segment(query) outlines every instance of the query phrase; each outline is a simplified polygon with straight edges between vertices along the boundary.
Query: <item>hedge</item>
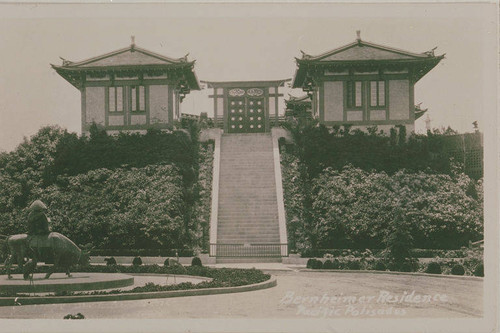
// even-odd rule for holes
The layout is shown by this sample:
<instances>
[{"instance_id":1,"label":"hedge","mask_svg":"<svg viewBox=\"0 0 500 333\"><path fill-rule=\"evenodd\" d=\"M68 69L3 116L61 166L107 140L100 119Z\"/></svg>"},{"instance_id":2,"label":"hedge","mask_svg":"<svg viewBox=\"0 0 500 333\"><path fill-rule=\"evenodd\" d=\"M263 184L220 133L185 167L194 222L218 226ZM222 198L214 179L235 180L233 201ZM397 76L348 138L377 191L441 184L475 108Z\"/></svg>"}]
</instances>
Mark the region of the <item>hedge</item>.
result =
<instances>
[{"instance_id":1,"label":"hedge","mask_svg":"<svg viewBox=\"0 0 500 333\"><path fill-rule=\"evenodd\" d=\"M26 231L27 207L34 199L42 199L49 207L48 215L51 219L51 230L63 233L80 246L86 245L90 248L114 249L105 253L98 250L93 252L105 255L159 255L174 256L175 252L162 250L174 248L183 249L179 255L192 256L194 251L208 248L213 143L198 143L199 125L192 121L182 121L185 129L166 132L152 129L145 135L121 133L110 137L93 125L90 137L80 137L57 126L44 127L10 153L0 153L0 234L10 235Z\"/></svg>"},{"instance_id":2,"label":"hedge","mask_svg":"<svg viewBox=\"0 0 500 333\"><path fill-rule=\"evenodd\" d=\"M192 257L195 255L193 249L167 249L161 248L159 249L93 249L89 252L91 256L129 256L136 257L134 256L151 257L176 257L176 253L180 257Z\"/></svg>"},{"instance_id":3,"label":"hedge","mask_svg":"<svg viewBox=\"0 0 500 333\"><path fill-rule=\"evenodd\" d=\"M367 249L359 249L360 250L352 249L305 249L300 252L300 256L303 258L309 258L324 257L325 255L329 255L336 257L351 255L358 258L363 256ZM447 258L463 258L467 256L467 249L465 248L454 250L432 249L411 249L410 251L412 258L432 258L436 257ZM384 253L384 249L368 249L375 257L383 257Z\"/></svg>"},{"instance_id":4,"label":"hedge","mask_svg":"<svg viewBox=\"0 0 500 333\"><path fill-rule=\"evenodd\" d=\"M108 291L78 292L66 292L56 294L58 295L98 295L124 293L147 292L194 289L209 288L232 287L240 286L258 283L266 281L270 279L270 274L265 274L259 270L253 269L213 268L202 266L189 266L185 267L179 266L168 266L168 267L156 265L126 266L116 265L110 266L92 265L77 269L75 272L82 272L93 273L97 272L104 273L139 273L162 274L180 274L206 277L213 280L194 284L189 282L171 285L158 285L149 283L144 286L125 291L116 290ZM49 266L42 266L38 269L43 272L48 270ZM0 297L15 296L10 294L2 293Z\"/></svg>"}]
</instances>

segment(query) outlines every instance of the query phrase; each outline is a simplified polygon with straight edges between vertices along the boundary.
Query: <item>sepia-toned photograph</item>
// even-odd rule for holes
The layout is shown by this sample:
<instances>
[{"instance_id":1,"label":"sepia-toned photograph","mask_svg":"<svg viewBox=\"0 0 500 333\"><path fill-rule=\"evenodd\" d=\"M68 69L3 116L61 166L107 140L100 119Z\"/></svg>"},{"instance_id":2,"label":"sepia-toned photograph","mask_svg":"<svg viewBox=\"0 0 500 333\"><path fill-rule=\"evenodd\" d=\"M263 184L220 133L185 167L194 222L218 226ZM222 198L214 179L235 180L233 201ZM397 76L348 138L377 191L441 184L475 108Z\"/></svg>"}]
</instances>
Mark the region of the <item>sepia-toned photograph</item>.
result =
<instances>
[{"instance_id":1,"label":"sepia-toned photograph","mask_svg":"<svg viewBox=\"0 0 500 333\"><path fill-rule=\"evenodd\" d=\"M113 2L90 3L0 3L0 332L325 332L498 332L499 209L498 204L498 2L452 3L229 2L151 3Z\"/></svg>"}]
</instances>

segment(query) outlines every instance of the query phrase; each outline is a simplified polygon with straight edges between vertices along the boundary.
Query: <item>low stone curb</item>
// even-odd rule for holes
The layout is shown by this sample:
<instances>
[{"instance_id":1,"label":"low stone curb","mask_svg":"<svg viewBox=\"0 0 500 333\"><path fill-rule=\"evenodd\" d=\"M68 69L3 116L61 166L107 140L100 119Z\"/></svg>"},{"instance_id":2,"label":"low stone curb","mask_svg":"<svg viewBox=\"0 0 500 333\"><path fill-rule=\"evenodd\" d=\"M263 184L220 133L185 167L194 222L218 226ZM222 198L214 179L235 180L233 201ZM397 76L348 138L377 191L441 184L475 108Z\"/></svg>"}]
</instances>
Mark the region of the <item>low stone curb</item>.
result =
<instances>
[{"instance_id":1,"label":"low stone curb","mask_svg":"<svg viewBox=\"0 0 500 333\"><path fill-rule=\"evenodd\" d=\"M365 270L346 270L324 269L300 269L297 271L304 272L319 272L317 273L325 272L348 273L361 273L382 274L401 275L422 276L426 277L447 278L457 279L472 280L476 280L483 281L484 277L468 276L451 275L441 274L435 274L416 272L405 272L387 271Z\"/></svg>"},{"instance_id":2,"label":"low stone curb","mask_svg":"<svg viewBox=\"0 0 500 333\"><path fill-rule=\"evenodd\" d=\"M237 293L265 289L277 286L277 281L275 277L271 276L269 280L254 284L232 287L211 288L169 291L153 292L130 293L103 295L62 296L32 297L0 297L0 306L28 305L41 304L72 303L87 302L118 301L164 298L192 296L211 295L233 293Z\"/></svg>"}]
</instances>

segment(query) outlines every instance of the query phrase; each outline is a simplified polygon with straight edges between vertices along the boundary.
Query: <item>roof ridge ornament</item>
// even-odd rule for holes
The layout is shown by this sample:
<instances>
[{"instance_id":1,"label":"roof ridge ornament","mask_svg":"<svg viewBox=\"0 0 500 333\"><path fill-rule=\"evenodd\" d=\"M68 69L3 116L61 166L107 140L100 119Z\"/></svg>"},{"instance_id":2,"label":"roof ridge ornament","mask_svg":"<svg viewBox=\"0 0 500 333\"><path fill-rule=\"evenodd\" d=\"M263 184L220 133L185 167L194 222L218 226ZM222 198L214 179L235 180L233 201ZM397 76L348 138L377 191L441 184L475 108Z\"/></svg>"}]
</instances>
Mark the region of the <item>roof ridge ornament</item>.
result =
<instances>
[{"instance_id":1,"label":"roof ridge ornament","mask_svg":"<svg viewBox=\"0 0 500 333\"><path fill-rule=\"evenodd\" d=\"M435 47L429 51L423 53L429 56L435 57L433 56L435 56L435 52L434 51L438 48L437 46Z\"/></svg>"},{"instance_id":2,"label":"roof ridge ornament","mask_svg":"<svg viewBox=\"0 0 500 333\"><path fill-rule=\"evenodd\" d=\"M302 55L302 59L310 59L311 57L311 56L307 54L302 50L300 50L300 51Z\"/></svg>"},{"instance_id":3,"label":"roof ridge ornament","mask_svg":"<svg viewBox=\"0 0 500 333\"><path fill-rule=\"evenodd\" d=\"M131 46L130 46L132 53L134 50L136 45L135 44L135 36L132 35L131 38Z\"/></svg>"},{"instance_id":4,"label":"roof ridge ornament","mask_svg":"<svg viewBox=\"0 0 500 333\"><path fill-rule=\"evenodd\" d=\"M361 39L360 34L361 34L361 30L356 30L356 34L357 36L356 40L358 43L359 44L361 43Z\"/></svg>"},{"instance_id":5,"label":"roof ridge ornament","mask_svg":"<svg viewBox=\"0 0 500 333\"><path fill-rule=\"evenodd\" d=\"M66 66L70 65L74 62L68 60L61 57L58 57L62 60L63 64L61 65Z\"/></svg>"}]
</instances>

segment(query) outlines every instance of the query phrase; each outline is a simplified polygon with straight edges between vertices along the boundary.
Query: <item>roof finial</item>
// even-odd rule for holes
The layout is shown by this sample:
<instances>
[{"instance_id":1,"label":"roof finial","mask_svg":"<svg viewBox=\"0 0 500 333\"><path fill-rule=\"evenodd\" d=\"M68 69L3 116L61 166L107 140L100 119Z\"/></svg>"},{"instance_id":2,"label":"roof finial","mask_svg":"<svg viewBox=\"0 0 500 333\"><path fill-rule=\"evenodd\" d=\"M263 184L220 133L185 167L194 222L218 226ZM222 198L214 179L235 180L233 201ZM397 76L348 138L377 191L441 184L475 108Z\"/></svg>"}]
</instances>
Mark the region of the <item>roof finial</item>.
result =
<instances>
[{"instance_id":1,"label":"roof finial","mask_svg":"<svg viewBox=\"0 0 500 333\"><path fill-rule=\"evenodd\" d=\"M431 132L431 120L429 116L429 114L427 114L425 121L426 130L429 132L430 130Z\"/></svg>"},{"instance_id":2,"label":"roof finial","mask_svg":"<svg viewBox=\"0 0 500 333\"><path fill-rule=\"evenodd\" d=\"M131 38L131 46L132 48L135 47L135 36L132 35Z\"/></svg>"},{"instance_id":3,"label":"roof finial","mask_svg":"<svg viewBox=\"0 0 500 333\"><path fill-rule=\"evenodd\" d=\"M356 31L357 37L357 39L356 39L358 42L362 40L361 39L360 35L361 31L359 30Z\"/></svg>"}]
</instances>

